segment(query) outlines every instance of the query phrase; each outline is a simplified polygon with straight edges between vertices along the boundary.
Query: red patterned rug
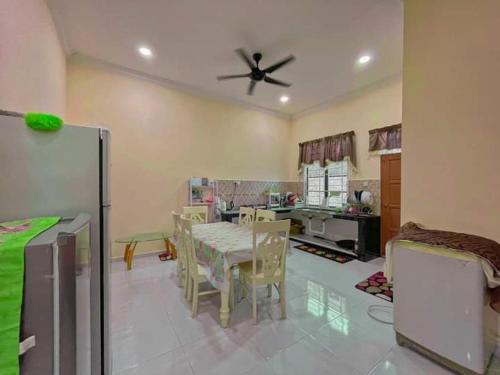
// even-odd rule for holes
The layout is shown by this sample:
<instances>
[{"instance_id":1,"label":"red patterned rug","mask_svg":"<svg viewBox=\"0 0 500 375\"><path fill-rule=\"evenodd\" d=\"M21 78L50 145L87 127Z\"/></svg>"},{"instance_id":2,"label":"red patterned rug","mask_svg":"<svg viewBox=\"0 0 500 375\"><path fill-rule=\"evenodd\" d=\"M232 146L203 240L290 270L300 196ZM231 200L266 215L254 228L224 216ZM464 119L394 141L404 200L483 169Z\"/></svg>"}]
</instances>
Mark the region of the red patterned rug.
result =
<instances>
[{"instance_id":1,"label":"red patterned rug","mask_svg":"<svg viewBox=\"0 0 500 375\"><path fill-rule=\"evenodd\" d=\"M388 282L382 271L379 271L371 276L367 279L356 284L355 287L360 290L390 302L393 302L393 289L392 283Z\"/></svg>"}]
</instances>

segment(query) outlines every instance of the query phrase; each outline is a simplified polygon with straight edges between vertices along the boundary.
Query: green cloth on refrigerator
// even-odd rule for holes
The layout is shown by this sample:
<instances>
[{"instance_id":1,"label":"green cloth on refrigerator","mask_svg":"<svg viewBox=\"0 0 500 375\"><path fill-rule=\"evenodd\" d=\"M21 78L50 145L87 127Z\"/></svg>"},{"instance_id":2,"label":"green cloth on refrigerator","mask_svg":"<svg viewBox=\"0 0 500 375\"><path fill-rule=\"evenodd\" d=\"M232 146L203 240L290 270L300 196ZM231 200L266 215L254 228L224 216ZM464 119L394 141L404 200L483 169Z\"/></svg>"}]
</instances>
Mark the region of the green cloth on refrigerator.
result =
<instances>
[{"instance_id":1,"label":"green cloth on refrigerator","mask_svg":"<svg viewBox=\"0 0 500 375\"><path fill-rule=\"evenodd\" d=\"M42 217L37 218L0 223L0 374L5 375L19 375L19 351L20 333L21 313L23 297L24 277L24 250L29 241L42 232L56 224L61 219L58 217Z\"/></svg>"}]
</instances>

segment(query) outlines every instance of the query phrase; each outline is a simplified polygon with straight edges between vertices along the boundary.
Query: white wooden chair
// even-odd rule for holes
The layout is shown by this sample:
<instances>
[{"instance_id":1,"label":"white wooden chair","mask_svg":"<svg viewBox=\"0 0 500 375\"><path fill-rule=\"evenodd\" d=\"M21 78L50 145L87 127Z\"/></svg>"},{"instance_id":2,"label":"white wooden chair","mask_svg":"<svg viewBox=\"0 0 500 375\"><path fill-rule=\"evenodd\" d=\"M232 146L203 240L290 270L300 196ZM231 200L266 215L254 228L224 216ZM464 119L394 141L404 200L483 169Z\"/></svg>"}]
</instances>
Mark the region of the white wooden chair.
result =
<instances>
[{"instance_id":1,"label":"white wooden chair","mask_svg":"<svg viewBox=\"0 0 500 375\"><path fill-rule=\"evenodd\" d=\"M196 317L197 313L198 303L199 296L219 293L221 292L217 289L201 292L199 292L199 284L203 283L208 281L206 272L204 268L198 264L195 251L192 233L192 225L194 224L192 220L182 215L180 219L182 231L182 238L188 258L189 271L188 275L187 290L188 300L192 302L192 318Z\"/></svg>"},{"instance_id":2,"label":"white wooden chair","mask_svg":"<svg viewBox=\"0 0 500 375\"><path fill-rule=\"evenodd\" d=\"M276 212L271 210L267 210L257 209L256 212L255 220L256 222L260 222L265 221L263 222L275 221L276 219Z\"/></svg>"},{"instance_id":3,"label":"white wooden chair","mask_svg":"<svg viewBox=\"0 0 500 375\"><path fill-rule=\"evenodd\" d=\"M246 295L246 287L252 288L252 305L253 317L257 323L257 307L256 288L259 286L267 286L270 298L273 284L279 292L281 311L281 318L286 319L285 281L286 259L286 255L290 229L290 220L283 220L271 222L255 222L253 225L253 261L240 264L240 281L242 288L242 292Z\"/></svg>"},{"instance_id":4,"label":"white wooden chair","mask_svg":"<svg viewBox=\"0 0 500 375\"><path fill-rule=\"evenodd\" d=\"M182 233L182 228L180 219L181 215L173 211L172 210L172 214L174 225L174 233L172 241L174 245L177 253L177 276L179 280L180 284L184 289L185 296L187 299L187 283L189 276L189 270L187 253L184 244L184 242L181 237Z\"/></svg>"},{"instance_id":5,"label":"white wooden chair","mask_svg":"<svg viewBox=\"0 0 500 375\"><path fill-rule=\"evenodd\" d=\"M204 205L200 205L202 206L189 206L183 207L183 214L193 222L193 224L204 224L208 223L208 206Z\"/></svg>"},{"instance_id":6,"label":"white wooden chair","mask_svg":"<svg viewBox=\"0 0 500 375\"><path fill-rule=\"evenodd\" d=\"M254 221L255 215L255 211L253 208L249 207L240 207L239 212L239 225L251 225Z\"/></svg>"}]
</instances>

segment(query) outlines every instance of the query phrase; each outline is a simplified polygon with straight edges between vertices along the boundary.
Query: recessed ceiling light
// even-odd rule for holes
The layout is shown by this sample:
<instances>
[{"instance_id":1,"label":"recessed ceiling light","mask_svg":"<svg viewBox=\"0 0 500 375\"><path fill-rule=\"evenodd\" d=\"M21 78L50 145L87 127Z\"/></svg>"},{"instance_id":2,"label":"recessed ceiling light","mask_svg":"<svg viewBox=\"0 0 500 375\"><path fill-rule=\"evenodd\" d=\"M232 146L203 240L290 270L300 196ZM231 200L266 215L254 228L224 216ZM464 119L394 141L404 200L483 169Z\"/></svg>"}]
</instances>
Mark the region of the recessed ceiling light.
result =
<instances>
[{"instance_id":1,"label":"recessed ceiling light","mask_svg":"<svg viewBox=\"0 0 500 375\"><path fill-rule=\"evenodd\" d=\"M360 64L364 64L368 63L371 59L371 56L369 55L365 55L361 56L358 60L358 61Z\"/></svg>"},{"instance_id":2,"label":"recessed ceiling light","mask_svg":"<svg viewBox=\"0 0 500 375\"><path fill-rule=\"evenodd\" d=\"M143 46L138 48L138 52L143 56L146 57L152 57L153 54L151 49L147 47Z\"/></svg>"},{"instance_id":3,"label":"recessed ceiling light","mask_svg":"<svg viewBox=\"0 0 500 375\"><path fill-rule=\"evenodd\" d=\"M280 102L283 103L287 103L289 101L289 97L285 95L284 95L280 97Z\"/></svg>"}]
</instances>

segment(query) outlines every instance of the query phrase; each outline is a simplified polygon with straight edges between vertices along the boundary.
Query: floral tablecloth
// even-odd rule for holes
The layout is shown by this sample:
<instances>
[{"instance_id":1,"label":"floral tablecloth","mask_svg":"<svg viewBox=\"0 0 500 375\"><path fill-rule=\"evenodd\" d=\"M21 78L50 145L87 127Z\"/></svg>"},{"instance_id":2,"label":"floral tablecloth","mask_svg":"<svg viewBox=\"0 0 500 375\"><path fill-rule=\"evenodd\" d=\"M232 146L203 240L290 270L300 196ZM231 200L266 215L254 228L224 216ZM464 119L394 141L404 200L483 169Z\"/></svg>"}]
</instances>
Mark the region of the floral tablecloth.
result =
<instances>
[{"instance_id":1,"label":"floral tablecloth","mask_svg":"<svg viewBox=\"0 0 500 375\"><path fill-rule=\"evenodd\" d=\"M217 222L208 224L194 225L193 230L194 244L197 257L199 262L206 267L208 273L208 277L213 286L225 292L229 292L229 286L228 281L225 276L227 272L232 265L252 260L253 241L251 228L227 222Z\"/></svg>"}]
</instances>

